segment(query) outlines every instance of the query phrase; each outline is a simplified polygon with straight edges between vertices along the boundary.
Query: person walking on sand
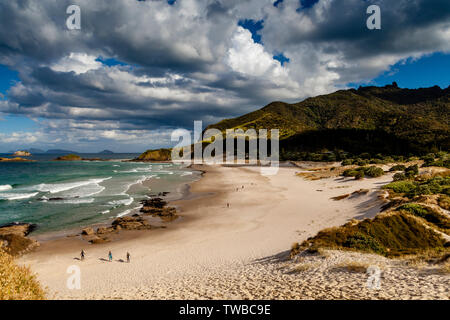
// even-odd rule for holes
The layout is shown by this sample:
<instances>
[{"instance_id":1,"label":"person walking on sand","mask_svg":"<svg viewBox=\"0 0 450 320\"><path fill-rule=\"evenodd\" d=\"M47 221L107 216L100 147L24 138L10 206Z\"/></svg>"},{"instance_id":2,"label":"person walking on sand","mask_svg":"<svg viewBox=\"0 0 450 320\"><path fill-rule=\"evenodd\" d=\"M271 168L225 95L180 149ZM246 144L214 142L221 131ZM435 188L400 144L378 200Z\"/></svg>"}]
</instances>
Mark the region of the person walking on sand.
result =
<instances>
[{"instance_id":1,"label":"person walking on sand","mask_svg":"<svg viewBox=\"0 0 450 320\"><path fill-rule=\"evenodd\" d=\"M128 251L126 255L127 261L127 263L130 263L130 257L131 257L129 252Z\"/></svg>"},{"instance_id":2,"label":"person walking on sand","mask_svg":"<svg viewBox=\"0 0 450 320\"><path fill-rule=\"evenodd\" d=\"M109 251L108 258L109 258L109 262L112 262L112 255L111 251Z\"/></svg>"},{"instance_id":3,"label":"person walking on sand","mask_svg":"<svg viewBox=\"0 0 450 320\"><path fill-rule=\"evenodd\" d=\"M227 208L231 207L230 206L229 202L228 204L227 202Z\"/></svg>"},{"instance_id":4,"label":"person walking on sand","mask_svg":"<svg viewBox=\"0 0 450 320\"><path fill-rule=\"evenodd\" d=\"M80 254L81 260L82 261L83 261L85 257L85 253L83 249Z\"/></svg>"}]
</instances>

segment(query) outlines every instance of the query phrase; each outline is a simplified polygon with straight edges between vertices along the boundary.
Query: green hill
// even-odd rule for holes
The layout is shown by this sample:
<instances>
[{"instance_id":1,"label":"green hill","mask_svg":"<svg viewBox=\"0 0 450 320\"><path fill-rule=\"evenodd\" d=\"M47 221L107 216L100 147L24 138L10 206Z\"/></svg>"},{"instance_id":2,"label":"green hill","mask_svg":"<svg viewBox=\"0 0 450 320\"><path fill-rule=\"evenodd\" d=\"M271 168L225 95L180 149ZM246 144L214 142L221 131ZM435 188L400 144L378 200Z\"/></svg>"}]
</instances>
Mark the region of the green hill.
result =
<instances>
[{"instance_id":1,"label":"green hill","mask_svg":"<svg viewBox=\"0 0 450 320\"><path fill-rule=\"evenodd\" d=\"M450 149L449 123L450 111L450 87L443 89L437 87L414 89L403 89L394 84L383 87L361 87L357 89L341 90L330 94L309 98L301 102L292 104L281 102L273 102L261 109L233 119L227 119L207 128L216 128L223 131L227 129L280 129L280 147L282 152L300 151L343 150L353 153L365 152L391 154L420 154Z\"/></svg>"},{"instance_id":2,"label":"green hill","mask_svg":"<svg viewBox=\"0 0 450 320\"><path fill-rule=\"evenodd\" d=\"M138 158L134 159L134 161L146 161L150 162L155 161L167 161L171 160L171 149L159 149L155 150L148 150L139 156Z\"/></svg>"}]
</instances>

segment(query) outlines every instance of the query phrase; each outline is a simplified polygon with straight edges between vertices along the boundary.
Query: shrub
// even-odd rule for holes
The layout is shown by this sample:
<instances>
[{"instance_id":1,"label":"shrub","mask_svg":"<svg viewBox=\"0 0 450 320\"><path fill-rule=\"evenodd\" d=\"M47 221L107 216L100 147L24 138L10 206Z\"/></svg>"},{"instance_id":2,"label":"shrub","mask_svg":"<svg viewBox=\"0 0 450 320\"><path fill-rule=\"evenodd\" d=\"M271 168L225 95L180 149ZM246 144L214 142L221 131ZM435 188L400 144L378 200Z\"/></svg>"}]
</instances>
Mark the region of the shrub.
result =
<instances>
[{"instance_id":1,"label":"shrub","mask_svg":"<svg viewBox=\"0 0 450 320\"><path fill-rule=\"evenodd\" d=\"M377 177L381 176L385 173L382 169L375 166L370 166L372 167L360 167L353 169L348 169L343 172L342 175L346 177L355 177L356 179L360 179L367 175L369 177Z\"/></svg>"},{"instance_id":2,"label":"shrub","mask_svg":"<svg viewBox=\"0 0 450 320\"><path fill-rule=\"evenodd\" d=\"M314 237L310 238L302 243L302 247L307 247L311 246L331 249L342 248L375 253L387 256L398 256L406 254L415 254L427 251L432 251L440 253L446 250L445 241L438 233L424 225L415 219L409 214L402 211L398 211L393 214L375 217L374 219L366 219L357 223L349 223L337 228L332 228L321 231Z\"/></svg>"},{"instance_id":3,"label":"shrub","mask_svg":"<svg viewBox=\"0 0 450 320\"><path fill-rule=\"evenodd\" d=\"M353 159L346 159L342 161L341 165L344 166L348 166L353 164Z\"/></svg>"},{"instance_id":4,"label":"shrub","mask_svg":"<svg viewBox=\"0 0 450 320\"><path fill-rule=\"evenodd\" d=\"M389 189L396 193L402 193L406 194L411 192L415 190L416 188L416 184L411 181L405 180L407 181L399 181L393 182L387 185L383 186L383 189Z\"/></svg>"},{"instance_id":5,"label":"shrub","mask_svg":"<svg viewBox=\"0 0 450 320\"><path fill-rule=\"evenodd\" d=\"M353 163L359 166L364 166L369 164L369 160L365 160L361 159L357 158L359 159L356 159L355 163Z\"/></svg>"},{"instance_id":6,"label":"shrub","mask_svg":"<svg viewBox=\"0 0 450 320\"><path fill-rule=\"evenodd\" d=\"M375 239L369 235L359 232L358 232L353 235L347 238L343 245L344 247L351 248L363 251L371 251L380 254L385 254L385 248Z\"/></svg>"},{"instance_id":7,"label":"shrub","mask_svg":"<svg viewBox=\"0 0 450 320\"><path fill-rule=\"evenodd\" d=\"M403 173L396 173L395 175L394 173L393 180L394 181L402 181L407 179L406 175Z\"/></svg>"},{"instance_id":8,"label":"shrub","mask_svg":"<svg viewBox=\"0 0 450 320\"><path fill-rule=\"evenodd\" d=\"M404 171L406 170L406 166L402 165L394 165L396 166L391 167L389 171L391 172L398 171Z\"/></svg>"},{"instance_id":9,"label":"shrub","mask_svg":"<svg viewBox=\"0 0 450 320\"><path fill-rule=\"evenodd\" d=\"M45 298L45 294L44 291L38 282L35 277L27 267L19 266L17 265L12 257L0 248L0 300L41 300Z\"/></svg>"},{"instance_id":10,"label":"shrub","mask_svg":"<svg viewBox=\"0 0 450 320\"><path fill-rule=\"evenodd\" d=\"M359 180L364 178L365 174L364 171L357 171L356 175L355 176L355 180Z\"/></svg>"},{"instance_id":11,"label":"shrub","mask_svg":"<svg viewBox=\"0 0 450 320\"><path fill-rule=\"evenodd\" d=\"M450 233L450 219L437 212L430 208L422 206L418 204L413 203L409 203L401 206L397 208L397 212L402 210L424 219L428 222L436 226L441 229L446 233Z\"/></svg>"},{"instance_id":12,"label":"shrub","mask_svg":"<svg viewBox=\"0 0 450 320\"><path fill-rule=\"evenodd\" d=\"M419 174L419 169L417 164L409 166L405 170L405 175L409 178L411 178Z\"/></svg>"},{"instance_id":13,"label":"shrub","mask_svg":"<svg viewBox=\"0 0 450 320\"><path fill-rule=\"evenodd\" d=\"M358 170L352 169L348 169L344 171L342 175L345 177L355 177L358 172Z\"/></svg>"},{"instance_id":14,"label":"shrub","mask_svg":"<svg viewBox=\"0 0 450 320\"><path fill-rule=\"evenodd\" d=\"M364 174L370 177L379 177L383 175L384 175L384 171L380 168L375 166L372 166L364 169Z\"/></svg>"},{"instance_id":15,"label":"shrub","mask_svg":"<svg viewBox=\"0 0 450 320\"><path fill-rule=\"evenodd\" d=\"M438 203L440 207L446 210L450 210L450 197L447 195L441 195L438 200Z\"/></svg>"}]
</instances>

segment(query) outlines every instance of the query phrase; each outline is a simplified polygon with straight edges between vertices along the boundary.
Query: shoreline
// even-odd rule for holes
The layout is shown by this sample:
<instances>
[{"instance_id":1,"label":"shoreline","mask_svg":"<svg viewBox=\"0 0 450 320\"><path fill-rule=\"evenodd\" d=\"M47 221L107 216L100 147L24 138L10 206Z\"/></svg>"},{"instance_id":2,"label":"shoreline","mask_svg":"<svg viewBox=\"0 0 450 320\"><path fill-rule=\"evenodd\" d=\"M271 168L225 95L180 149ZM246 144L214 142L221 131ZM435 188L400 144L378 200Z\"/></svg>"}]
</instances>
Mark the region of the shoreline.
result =
<instances>
[{"instance_id":1,"label":"shoreline","mask_svg":"<svg viewBox=\"0 0 450 320\"><path fill-rule=\"evenodd\" d=\"M290 245L308 238L324 228L342 225L352 219L362 219L375 216L380 210L382 202L378 197L380 187L391 180L391 175L358 181L353 179L329 178L312 181L298 176L299 168L280 168L278 175L266 177L259 175L258 168L244 167L235 168L216 166L196 166L192 168L205 171L201 179L191 183L190 191L195 197L169 202L179 208L179 213L182 217L170 223L167 228L147 231L127 231L116 242L94 245L86 245L75 239L64 239L45 243L35 251L21 258L20 262L30 266L44 286L49 288L50 298L61 299L296 299L327 298L390 299L405 295L419 298L429 294L436 298L442 298L441 288L447 283L438 275L425 276L409 269L397 266L397 261L390 262L380 256L332 251L327 259L318 256L311 260L311 270L307 271L308 278L296 270L297 262L288 259ZM391 289L384 292L373 292L365 288L366 275L349 272L333 271L339 263L344 263L348 258L387 266L385 278ZM76 264L82 269L82 290L67 290L67 267ZM363 188L370 189L369 193L353 198L336 201L331 198ZM430 293L415 285L424 283L437 288ZM120 263L127 251L131 253L131 264ZM113 264L105 261L107 251L112 251L114 256ZM86 259L82 262L77 260L81 249L86 251Z\"/></svg>"},{"instance_id":2,"label":"shoreline","mask_svg":"<svg viewBox=\"0 0 450 320\"><path fill-rule=\"evenodd\" d=\"M119 215L109 218L102 222L53 231L46 231L42 233L32 233L27 237L42 244L48 241L67 239L68 238L81 237L81 231L86 228L91 228L96 229L100 227L110 227L112 222L119 217L131 216L134 214L139 214L143 204L139 204L139 206L129 209L129 212L125 215ZM200 178L188 183L181 183L176 187L176 191L171 191L162 198L167 201L169 205L175 201L179 201L195 197L197 197L190 192L190 185L202 178L200 172L197 173ZM159 181L153 178L149 178L144 181L141 184L148 189L150 195ZM172 222L165 222L158 218L148 217L148 219L152 221L152 225L159 226L169 224ZM140 230L137 232L149 232L146 230ZM140 183L137 183L130 186L131 188ZM126 230L124 231L128 232L131 230ZM160 197L159 195L154 197Z\"/></svg>"}]
</instances>

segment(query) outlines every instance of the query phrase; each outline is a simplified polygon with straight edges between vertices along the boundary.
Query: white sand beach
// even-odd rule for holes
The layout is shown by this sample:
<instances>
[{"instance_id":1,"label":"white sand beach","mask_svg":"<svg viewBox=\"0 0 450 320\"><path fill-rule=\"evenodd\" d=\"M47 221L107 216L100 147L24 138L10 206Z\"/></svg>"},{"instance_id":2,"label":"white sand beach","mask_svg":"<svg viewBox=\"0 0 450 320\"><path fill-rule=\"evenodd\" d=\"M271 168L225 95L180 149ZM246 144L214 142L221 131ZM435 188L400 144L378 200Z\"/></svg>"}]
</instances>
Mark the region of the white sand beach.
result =
<instances>
[{"instance_id":1,"label":"white sand beach","mask_svg":"<svg viewBox=\"0 0 450 320\"><path fill-rule=\"evenodd\" d=\"M449 299L450 277L436 272L403 267L398 261L392 261L378 256L338 251L329 252L326 256L309 257L301 264L309 266L299 268L299 261L286 260L292 242L301 242L324 228L341 225L352 219L362 219L375 216L380 211L379 188L393 179L390 174L378 178L361 180L334 178L310 181L295 175L301 169L293 167L280 168L278 175L263 177L255 167L196 166L206 174L191 186L192 199L173 202L182 217L163 229L144 231L127 231L125 239L105 244L91 245L78 239L67 238L45 242L36 251L21 258L21 263L29 265L49 292L49 298L64 299L373 299L430 299ZM366 289L367 274L339 270L338 266L350 260L383 266L381 290ZM81 290L69 290L66 285L67 267L77 264L81 269ZM330 198L363 189L370 189L369 193L337 201ZM83 262L76 260L82 248L87 254ZM118 262L125 257L127 250L131 255L131 263ZM106 262L108 251L113 253L113 262Z\"/></svg>"}]
</instances>

